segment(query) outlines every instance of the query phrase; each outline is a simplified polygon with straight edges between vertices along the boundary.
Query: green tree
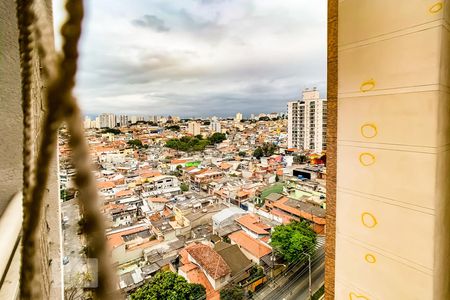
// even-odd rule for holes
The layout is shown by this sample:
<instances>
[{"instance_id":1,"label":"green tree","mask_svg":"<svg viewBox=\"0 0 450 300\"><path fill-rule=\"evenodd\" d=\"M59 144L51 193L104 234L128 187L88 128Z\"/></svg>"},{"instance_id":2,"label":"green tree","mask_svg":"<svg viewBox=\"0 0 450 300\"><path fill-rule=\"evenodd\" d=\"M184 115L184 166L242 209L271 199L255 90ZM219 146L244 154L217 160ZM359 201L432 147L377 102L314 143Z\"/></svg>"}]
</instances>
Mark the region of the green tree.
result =
<instances>
[{"instance_id":1,"label":"green tree","mask_svg":"<svg viewBox=\"0 0 450 300\"><path fill-rule=\"evenodd\" d=\"M223 288L220 292L220 299L223 300L240 300L244 299L244 290L240 287L235 285L227 288Z\"/></svg>"},{"instance_id":2,"label":"green tree","mask_svg":"<svg viewBox=\"0 0 450 300\"><path fill-rule=\"evenodd\" d=\"M134 139L129 141L126 143L134 148L142 148L143 146L142 142L141 141L137 139Z\"/></svg>"},{"instance_id":3,"label":"green tree","mask_svg":"<svg viewBox=\"0 0 450 300\"><path fill-rule=\"evenodd\" d=\"M316 240L316 234L311 228L309 223L305 221L299 222L293 220L290 224L284 225L276 226L271 237L271 244L274 249L281 254L282 257L287 261L291 263L299 259L304 252L311 254L313 253Z\"/></svg>"},{"instance_id":4,"label":"green tree","mask_svg":"<svg viewBox=\"0 0 450 300\"><path fill-rule=\"evenodd\" d=\"M187 192L189 189L189 185L183 182L183 183L180 184L180 188L182 192Z\"/></svg>"},{"instance_id":5,"label":"green tree","mask_svg":"<svg viewBox=\"0 0 450 300\"><path fill-rule=\"evenodd\" d=\"M206 297L206 290L202 285L189 283L181 276L172 272L159 272L146 284L131 294L131 299L134 300L181 300L190 299L192 300Z\"/></svg>"},{"instance_id":6,"label":"green tree","mask_svg":"<svg viewBox=\"0 0 450 300\"><path fill-rule=\"evenodd\" d=\"M208 139L209 140L211 144L216 144L220 143L225 140L226 140L226 135L224 133L220 133L216 132L217 133L213 133Z\"/></svg>"},{"instance_id":7,"label":"green tree","mask_svg":"<svg viewBox=\"0 0 450 300\"><path fill-rule=\"evenodd\" d=\"M264 156L264 155L263 151L261 147L259 147L255 149L253 153L253 155L255 158L259 159Z\"/></svg>"},{"instance_id":8,"label":"green tree","mask_svg":"<svg viewBox=\"0 0 450 300\"><path fill-rule=\"evenodd\" d=\"M180 126L178 125L172 125L165 127L166 129L178 132L179 130L180 132Z\"/></svg>"},{"instance_id":9,"label":"green tree","mask_svg":"<svg viewBox=\"0 0 450 300\"><path fill-rule=\"evenodd\" d=\"M300 164L308 162L307 161L308 157L306 155L302 154L298 155L295 155L293 159L294 163Z\"/></svg>"},{"instance_id":10,"label":"green tree","mask_svg":"<svg viewBox=\"0 0 450 300\"><path fill-rule=\"evenodd\" d=\"M274 154L277 148L274 144L266 143L263 144L263 145L256 148L253 153L253 156L259 159L262 157L268 157Z\"/></svg>"},{"instance_id":11,"label":"green tree","mask_svg":"<svg viewBox=\"0 0 450 300\"><path fill-rule=\"evenodd\" d=\"M238 154L239 156L244 157L246 156L246 152L244 151L240 151Z\"/></svg>"},{"instance_id":12,"label":"green tree","mask_svg":"<svg viewBox=\"0 0 450 300\"><path fill-rule=\"evenodd\" d=\"M106 128L102 130L102 133L114 133L112 134L117 135L122 133L119 129L111 128Z\"/></svg>"}]
</instances>

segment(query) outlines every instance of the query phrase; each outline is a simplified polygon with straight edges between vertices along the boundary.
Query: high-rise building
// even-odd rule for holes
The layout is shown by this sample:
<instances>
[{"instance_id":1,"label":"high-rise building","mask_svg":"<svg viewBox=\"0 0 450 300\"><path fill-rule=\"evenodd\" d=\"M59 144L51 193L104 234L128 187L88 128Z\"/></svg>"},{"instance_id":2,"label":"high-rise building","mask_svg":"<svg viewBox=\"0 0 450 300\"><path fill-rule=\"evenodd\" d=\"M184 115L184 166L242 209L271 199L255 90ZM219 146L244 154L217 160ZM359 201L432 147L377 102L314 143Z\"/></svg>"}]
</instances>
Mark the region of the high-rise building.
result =
<instances>
[{"instance_id":1,"label":"high-rise building","mask_svg":"<svg viewBox=\"0 0 450 300\"><path fill-rule=\"evenodd\" d=\"M213 133L215 132L220 133L221 133L221 125L219 121L213 121L212 123L211 121L210 128Z\"/></svg>"},{"instance_id":2,"label":"high-rise building","mask_svg":"<svg viewBox=\"0 0 450 300\"><path fill-rule=\"evenodd\" d=\"M119 118L119 122L120 126L127 126L128 124L128 116L126 115L120 115Z\"/></svg>"},{"instance_id":3,"label":"high-rise building","mask_svg":"<svg viewBox=\"0 0 450 300\"><path fill-rule=\"evenodd\" d=\"M199 135L201 132L200 128L200 124L194 121L188 123L188 133L189 133L195 136L195 135Z\"/></svg>"},{"instance_id":4,"label":"high-rise building","mask_svg":"<svg viewBox=\"0 0 450 300\"><path fill-rule=\"evenodd\" d=\"M90 117L86 116L84 120L84 128L88 129L91 128L91 122L92 122Z\"/></svg>"},{"instance_id":5,"label":"high-rise building","mask_svg":"<svg viewBox=\"0 0 450 300\"><path fill-rule=\"evenodd\" d=\"M100 127L103 128L105 127L112 128L116 127L116 117L114 114L108 113L103 113L99 116L100 118Z\"/></svg>"},{"instance_id":6,"label":"high-rise building","mask_svg":"<svg viewBox=\"0 0 450 300\"><path fill-rule=\"evenodd\" d=\"M237 114L236 112L235 120L236 122L240 122L243 118L243 117L242 113L238 112Z\"/></svg>"},{"instance_id":7,"label":"high-rise building","mask_svg":"<svg viewBox=\"0 0 450 300\"><path fill-rule=\"evenodd\" d=\"M94 122L93 128L97 128L97 129L101 128L100 123L100 117L98 116L94 119L96 120L92 122Z\"/></svg>"},{"instance_id":8,"label":"high-rise building","mask_svg":"<svg viewBox=\"0 0 450 300\"><path fill-rule=\"evenodd\" d=\"M326 119L327 115L326 110L326 99L320 99L319 91L315 88L311 89L313 90L305 89L302 94L302 99L296 101L288 102L288 147L310 150L316 153L320 153L326 149Z\"/></svg>"}]
</instances>

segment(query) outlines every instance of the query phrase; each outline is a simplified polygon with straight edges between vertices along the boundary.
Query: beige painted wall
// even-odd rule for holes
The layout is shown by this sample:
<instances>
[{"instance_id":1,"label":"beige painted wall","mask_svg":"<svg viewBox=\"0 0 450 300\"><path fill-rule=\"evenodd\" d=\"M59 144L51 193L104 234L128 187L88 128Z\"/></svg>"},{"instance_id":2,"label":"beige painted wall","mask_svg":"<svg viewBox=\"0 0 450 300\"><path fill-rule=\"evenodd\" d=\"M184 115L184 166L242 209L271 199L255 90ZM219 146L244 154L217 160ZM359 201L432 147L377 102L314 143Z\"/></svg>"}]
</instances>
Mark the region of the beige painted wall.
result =
<instances>
[{"instance_id":1,"label":"beige painted wall","mask_svg":"<svg viewBox=\"0 0 450 300\"><path fill-rule=\"evenodd\" d=\"M420 0L343 0L339 2L338 63L338 122L337 173L335 298L355 300L426 299L448 299L450 295L449 282L449 233L450 226L448 181L450 168L449 161L450 138L449 29L450 1Z\"/></svg>"},{"instance_id":2,"label":"beige painted wall","mask_svg":"<svg viewBox=\"0 0 450 300\"><path fill-rule=\"evenodd\" d=\"M0 128L0 152L2 156L0 160L0 214L2 213L12 195L22 189L22 131L21 86L18 35L15 1L11 0L0 1L0 118L3 122ZM62 299L61 272L61 232L59 190L56 163L55 159L52 168L44 202L43 215L40 225L41 236L39 249L42 258L40 275L41 289L45 299ZM34 143L33 148L36 154L38 147L37 142L41 134L39 125L45 111L42 101L45 84L42 79L37 52L33 53L33 80L32 84L33 112L33 123ZM52 9L50 0L37 0L35 4L35 10L40 19L47 23L52 34ZM54 45L49 45L48 50L52 52Z\"/></svg>"}]
</instances>

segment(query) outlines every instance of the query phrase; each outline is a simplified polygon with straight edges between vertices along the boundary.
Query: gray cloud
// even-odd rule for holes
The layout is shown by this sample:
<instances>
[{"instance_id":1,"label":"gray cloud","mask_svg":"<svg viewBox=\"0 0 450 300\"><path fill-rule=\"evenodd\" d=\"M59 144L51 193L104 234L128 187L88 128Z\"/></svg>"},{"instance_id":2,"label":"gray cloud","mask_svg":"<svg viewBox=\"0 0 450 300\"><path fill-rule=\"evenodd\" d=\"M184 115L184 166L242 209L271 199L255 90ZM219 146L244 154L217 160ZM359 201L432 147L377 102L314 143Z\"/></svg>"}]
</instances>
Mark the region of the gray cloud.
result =
<instances>
[{"instance_id":1,"label":"gray cloud","mask_svg":"<svg viewBox=\"0 0 450 300\"><path fill-rule=\"evenodd\" d=\"M142 18L133 20L132 23L133 24L137 26L150 28L155 30L159 32L166 32L170 30L170 28L166 26L164 21L161 19L153 15L149 15L145 14Z\"/></svg>"},{"instance_id":2,"label":"gray cloud","mask_svg":"<svg viewBox=\"0 0 450 300\"><path fill-rule=\"evenodd\" d=\"M270 0L187 0L179 1L137 0L130 3L117 0L96 0L89 3L81 47L80 67L77 77L76 93L85 113L94 114L105 112L151 115L178 115L183 117L216 115L221 116L230 116L240 111L246 115L263 112L285 111L287 101L299 98L301 90L307 87L317 86L324 97L326 88L326 1L288 0L277 2ZM64 15L56 13L54 19L63 19Z\"/></svg>"}]
</instances>

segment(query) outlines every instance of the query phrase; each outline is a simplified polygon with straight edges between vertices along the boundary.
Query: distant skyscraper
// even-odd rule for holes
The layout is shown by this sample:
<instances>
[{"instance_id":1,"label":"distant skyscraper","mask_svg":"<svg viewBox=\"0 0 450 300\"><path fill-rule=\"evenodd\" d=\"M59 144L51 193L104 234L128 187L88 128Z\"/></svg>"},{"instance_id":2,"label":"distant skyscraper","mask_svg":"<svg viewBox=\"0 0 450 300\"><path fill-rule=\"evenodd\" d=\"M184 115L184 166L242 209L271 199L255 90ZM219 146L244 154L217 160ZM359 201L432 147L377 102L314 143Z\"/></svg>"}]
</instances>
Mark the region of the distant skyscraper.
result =
<instances>
[{"instance_id":1,"label":"distant skyscraper","mask_svg":"<svg viewBox=\"0 0 450 300\"><path fill-rule=\"evenodd\" d=\"M212 132L222 133L221 132L221 125L219 121L212 121L210 125L210 128Z\"/></svg>"},{"instance_id":2,"label":"distant skyscraper","mask_svg":"<svg viewBox=\"0 0 450 300\"><path fill-rule=\"evenodd\" d=\"M112 128L116 127L116 117L114 114L108 113L102 113L100 116L100 126L101 128L106 127Z\"/></svg>"},{"instance_id":3,"label":"distant skyscraper","mask_svg":"<svg viewBox=\"0 0 450 300\"><path fill-rule=\"evenodd\" d=\"M87 116L86 116L84 120L84 128L87 128L85 129L91 128L91 118Z\"/></svg>"},{"instance_id":4,"label":"distant skyscraper","mask_svg":"<svg viewBox=\"0 0 450 300\"><path fill-rule=\"evenodd\" d=\"M120 126L127 126L128 124L128 116L126 115L120 115L119 118L119 122Z\"/></svg>"},{"instance_id":5,"label":"distant skyscraper","mask_svg":"<svg viewBox=\"0 0 450 300\"><path fill-rule=\"evenodd\" d=\"M138 119L138 117L134 115L130 118L132 124L133 124L137 123Z\"/></svg>"},{"instance_id":6,"label":"distant skyscraper","mask_svg":"<svg viewBox=\"0 0 450 300\"><path fill-rule=\"evenodd\" d=\"M315 87L313 90L304 89L302 99L288 103L288 147L309 150L311 150L316 153L320 153L326 149L326 99L320 99L319 90L318 92Z\"/></svg>"},{"instance_id":7,"label":"distant skyscraper","mask_svg":"<svg viewBox=\"0 0 450 300\"><path fill-rule=\"evenodd\" d=\"M196 135L200 134L200 124L196 122L193 121L188 123L188 133L189 133L195 136Z\"/></svg>"},{"instance_id":8,"label":"distant skyscraper","mask_svg":"<svg viewBox=\"0 0 450 300\"><path fill-rule=\"evenodd\" d=\"M100 119L100 118L98 115L95 120L95 124L94 127L98 129L101 128Z\"/></svg>"},{"instance_id":9,"label":"distant skyscraper","mask_svg":"<svg viewBox=\"0 0 450 300\"><path fill-rule=\"evenodd\" d=\"M236 112L235 120L236 122L240 122L243 118L243 117L242 113L238 112L237 114Z\"/></svg>"}]
</instances>

